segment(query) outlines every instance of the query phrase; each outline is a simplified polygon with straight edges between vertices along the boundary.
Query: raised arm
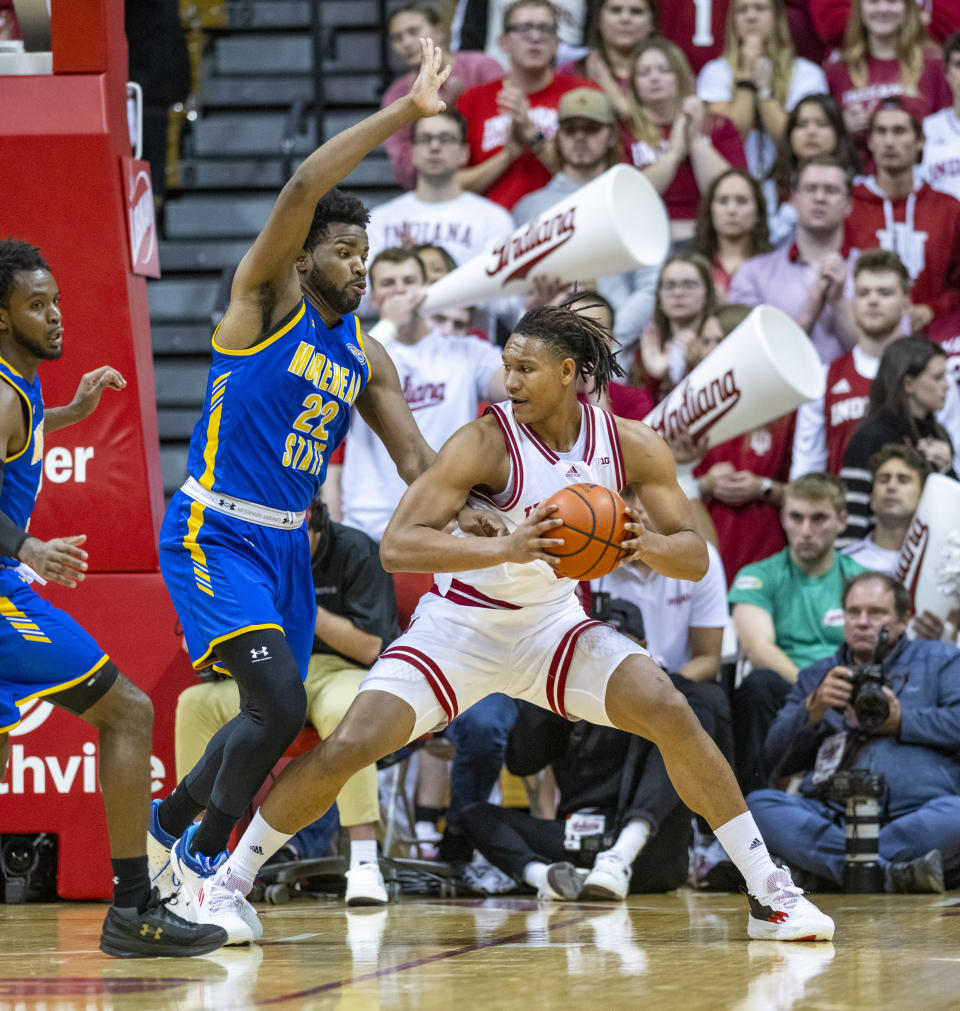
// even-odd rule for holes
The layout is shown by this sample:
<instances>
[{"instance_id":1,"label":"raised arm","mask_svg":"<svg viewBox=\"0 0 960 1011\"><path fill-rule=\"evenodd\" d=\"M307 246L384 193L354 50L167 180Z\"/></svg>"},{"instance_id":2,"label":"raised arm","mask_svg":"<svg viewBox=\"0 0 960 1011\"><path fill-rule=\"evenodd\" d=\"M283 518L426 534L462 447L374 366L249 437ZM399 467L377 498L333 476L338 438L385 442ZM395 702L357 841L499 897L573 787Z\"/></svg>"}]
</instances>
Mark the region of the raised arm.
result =
<instances>
[{"instance_id":1,"label":"raised arm","mask_svg":"<svg viewBox=\"0 0 960 1011\"><path fill-rule=\"evenodd\" d=\"M449 68L443 68L442 53L429 39L421 39L421 69L409 94L337 135L316 150L300 165L281 191L263 228L239 265L232 285L230 305L218 332L218 344L233 350L241 350L253 345L265 327L280 319L296 305L300 297L300 285L294 265L309 232L317 202L330 189L348 175L365 156L397 130L419 118L433 115L445 109L445 104L438 96L438 91L449 74Z\"/></svg>"},{"instance_id":2,"label":"raised arm","mask_svg":"<svg viewBox=\"0 0 960 1011\"><path fill-rule=\"evenodd\" d=\"M83 420L95 411L99 405L102 393L106 389L123 390L127 383L118 371L109 366L101 366L82 377L73 399L70 404L55 408L46 408L44 416L44 432L48 434Z\"/></svg>"},{"instance_id":3,"label":"raised arm","mask_svg":"<svg viewBox=\"0 0 960 1011\"><path fill-rule=\"evenodd\" d=\"M497 489L505 487L509 473L509 458L503 437L495 421L485 417L469 423L458 431L444 444L432 465L407 489L383 535L380 551L382 563L388 571L449 572L489 567L508 562L544 561L554 567L558 559L546 553L545 547L563 542L549 539L549 531L560 523L549 518L553 507L536 509L511 534L499 537L458 537L443 530L457 516L474 485L482 485Z\"/></svg>"},{"instance_id":4,"label":"raised arm","mask_svg":"<svg viewBox=\"0 0 960 1011\"><path fill-rule=\"evenodd\" d=\"M677 482L675 462L669 447L652 429L640 422L617 418L616 422L626 469L626 483L635 485L641 501L655 529L651 530L641 523L638 516L626 528L634 536L632 540L624 542L624 546L633 552L633 556L664 575L675 578L697 581L706 573L709 562L705 541L695 531L693 512L689 501Z\"/></svg>"}]
</instances>

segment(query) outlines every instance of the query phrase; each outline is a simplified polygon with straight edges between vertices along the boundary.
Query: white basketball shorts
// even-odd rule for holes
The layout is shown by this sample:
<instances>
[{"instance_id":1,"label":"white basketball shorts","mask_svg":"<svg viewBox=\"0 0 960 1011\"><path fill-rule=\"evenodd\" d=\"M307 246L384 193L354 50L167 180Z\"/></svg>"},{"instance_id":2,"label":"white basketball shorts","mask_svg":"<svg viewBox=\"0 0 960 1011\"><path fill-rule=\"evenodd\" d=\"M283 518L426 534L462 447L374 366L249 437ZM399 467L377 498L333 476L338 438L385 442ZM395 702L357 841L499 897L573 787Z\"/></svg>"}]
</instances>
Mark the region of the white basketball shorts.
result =
<instances>
[{"instance_id":1,"label":"white basketball shorts","mask_svg":"<svg viewBox=\"0 0 960 1011\"><path fill-rule=\"evenodd\" d=\"M583 719L598 725L612 726L604 704L607 681L624 658L633 655L649 656L648 652L608 624L587 618L575 596L562 603L506 610L457 604L431 592L422 597L407 632L385 650L362 683L359 690L382 690L402 698L415 710L416 720L411 739L441 728L480 699L497 692L528 701L572 720Z\"/></svg>"}]
</instances>

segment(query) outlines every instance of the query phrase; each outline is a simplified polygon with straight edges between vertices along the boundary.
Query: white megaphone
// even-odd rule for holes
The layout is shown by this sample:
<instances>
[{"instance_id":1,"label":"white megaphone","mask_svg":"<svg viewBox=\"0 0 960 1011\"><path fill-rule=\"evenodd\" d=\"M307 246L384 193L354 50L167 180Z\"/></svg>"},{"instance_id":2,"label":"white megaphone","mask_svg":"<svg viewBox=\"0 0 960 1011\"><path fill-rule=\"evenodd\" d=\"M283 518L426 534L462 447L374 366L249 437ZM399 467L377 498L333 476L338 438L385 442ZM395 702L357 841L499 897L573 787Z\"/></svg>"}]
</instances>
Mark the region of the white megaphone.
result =
<instances>
[{"instance_id":1,"label":"white megaphone","mask_svg":"<svg viewBox=\"0 0 960 1011\"><path fill-rule=\"evenodd\" d=\"M669 222L664 204L651 183L638 169L622 164L613 167L515 230L506 241L492 242L488 248L430 286L420 312L433 313L446 308L479 305L507 295L523 293L530 289L532 276L546 275L568 281L595 278L660 264L665 257L670 243Z\"/></svg>"},{"instance_id":2,"label":"white megaphone","mask_svg":"<svg viewBox=\"0 0 960 1011\"><path fill-rule=\"evenodd\" d=\"M912 608L917 614L928 610L944 620L960 600L960 483L941 474L931 474L926 480L921 498L903 543L894 574L905 586L910 594Z\"/></svg>"},{"instance_id":3,"label":"white megaphone","mask_svg":"<svg viewBox=\"0 0 960 1011\"><path fill-rule=\"evenodd\" d=\"M824 369L809 337L793 319L775 307L762 305L755 308L644 420L667 440L684 433L695 439L703 449L724 442L782 416L805 402L823 396L825 389Z\"/></svg>"}]
</instances>

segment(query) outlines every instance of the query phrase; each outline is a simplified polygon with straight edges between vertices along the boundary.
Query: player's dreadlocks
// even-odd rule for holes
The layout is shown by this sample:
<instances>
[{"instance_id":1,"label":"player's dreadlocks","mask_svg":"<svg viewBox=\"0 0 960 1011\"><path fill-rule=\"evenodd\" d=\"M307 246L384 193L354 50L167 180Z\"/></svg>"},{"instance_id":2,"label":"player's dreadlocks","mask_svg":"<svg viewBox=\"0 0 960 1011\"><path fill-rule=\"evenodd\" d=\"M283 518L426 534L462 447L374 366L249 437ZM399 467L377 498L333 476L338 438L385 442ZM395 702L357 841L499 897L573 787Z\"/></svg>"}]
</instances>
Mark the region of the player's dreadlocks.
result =
<instances>
[{"instance_id":1,"label":"player's dreadlocks","mask_svg":"<svg viewBox=\"0 0 960 1011\"><path fill-rule=\"evenodd\" d=\"M0 305L7 306L11 295L15 287L15 275L21 271L30 272L51 269L42 256L39 249L26 242L10 238L0 241Z\"/></svg>"},{"instance_id":2,"label":"player's dreadlocks","mask_svg":"<svg viewBox=\"0 0 960 1011\"><path fill-rule=\"evenodd\" d=\"M592 377L596 392L604 392L612 379L624 374L614 354L614 337L595 321L580 314L583 310L603 306L600 302L593 304L581 293L575 299L579 312L565 306L539 306L526 313L513 328L514 333L543 341L560 358L570 357L576 362L578 375L583 378Z\"/></svg>"},{"instance_id":3,"label":"player's dreadlocks","mask_svg":"<svg viewBox=\"0 0 960 1011\"><path fill-rule=\"evenodd\" d=\"M311 227L303 247L308 252L325 239L328 225L335 222L365 227L369 220L369 213L363 203L356 197L346 194L334 186L317 203Z\"/></svg>"}]
</instances>

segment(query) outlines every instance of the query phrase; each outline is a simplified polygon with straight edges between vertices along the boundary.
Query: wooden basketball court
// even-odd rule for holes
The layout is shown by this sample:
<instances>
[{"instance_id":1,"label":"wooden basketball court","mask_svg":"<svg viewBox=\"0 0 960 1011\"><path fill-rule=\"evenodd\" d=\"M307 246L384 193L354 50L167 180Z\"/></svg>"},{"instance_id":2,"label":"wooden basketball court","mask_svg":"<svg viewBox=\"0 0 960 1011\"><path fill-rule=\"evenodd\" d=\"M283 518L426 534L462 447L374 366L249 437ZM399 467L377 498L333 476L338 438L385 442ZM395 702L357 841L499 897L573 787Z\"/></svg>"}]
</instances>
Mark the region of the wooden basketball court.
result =
<instances>
[{"instance_id":1,"label":"wooden basketball court","mask_svg":"<svg viewBox=\"0 0 960 1011\"><path fill-rule=\"evenodd\" d=\"M202 958L121 960L105 957L96 949L105 905L67 904L0 906L0 1009L230 1009L253 1008L433 1009L448 1011L597 1008L706 1009L911 1009L927 1011L960 1007L960 896L828 895L816 900L837 922L835 944L751 942L746 939L747 906L742 896L682 892L630 898L627 903L543 903L527 898L455 899L407 898L384 909L348 910L341 902L298 899L283 907L259 905L265 929L260 945L224 949Z\"/></svg>"}]
</instances>

